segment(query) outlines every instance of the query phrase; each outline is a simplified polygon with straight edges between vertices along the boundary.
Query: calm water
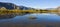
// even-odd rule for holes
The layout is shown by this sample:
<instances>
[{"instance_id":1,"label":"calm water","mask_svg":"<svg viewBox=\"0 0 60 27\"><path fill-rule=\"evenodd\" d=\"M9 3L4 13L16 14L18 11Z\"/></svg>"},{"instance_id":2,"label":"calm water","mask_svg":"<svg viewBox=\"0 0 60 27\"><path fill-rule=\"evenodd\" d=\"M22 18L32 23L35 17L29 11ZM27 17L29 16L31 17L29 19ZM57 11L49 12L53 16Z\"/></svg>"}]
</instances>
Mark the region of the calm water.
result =
<instances>
[{"instance_id":1,"label":"calm water","mask_svg":"<svg viewBox=\"0 0 60 27\"><path fill-rule=\"evenodd\" d=\"M0 19L0 27L60 27L60 16L59 16L55 14L28 14L21 16L17 16L13 18L9 19ZM36 19L32 19L28 17L30 16L32 16L36 17Z\"/></svg>"}]
</instances>

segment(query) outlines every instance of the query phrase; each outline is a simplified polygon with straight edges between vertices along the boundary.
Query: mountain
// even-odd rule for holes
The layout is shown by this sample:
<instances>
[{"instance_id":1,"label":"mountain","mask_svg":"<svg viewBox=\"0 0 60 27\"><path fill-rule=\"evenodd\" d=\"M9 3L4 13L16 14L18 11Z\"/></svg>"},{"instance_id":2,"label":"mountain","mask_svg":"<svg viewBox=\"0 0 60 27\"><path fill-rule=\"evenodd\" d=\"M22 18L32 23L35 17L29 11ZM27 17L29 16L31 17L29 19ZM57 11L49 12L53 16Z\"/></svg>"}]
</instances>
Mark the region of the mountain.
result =
<instances>
[{"instance_id":1,"label":"mountain","mask_svg":"<svg viewBox=\"0 0 60 27\"><path fill-rule=\"evenodd\" d=\"M0 7L5 7L7 9L15 9L16 7L16 5L11 3L8 3L0 2ZM14 6L15 6L15 7L14 8Z\"/></svg>"},{"instance_id":2,"label":"mountain","mask_svg":"<svg viewBox=\"0 0 60 27\"><path fill-rule=\"evenodd\" d=\"M60 6L59 6L55 8L45 8L48 10L56 10L60 9Z\"/></svg>"},{"instance_id":3,"label":"mountain","mask_svg":"<svg viewBox=\"0 0 60 27\"><path fill-rule=\"evenodd\" d=\"M46 10L55 10L57 8L46 8Z\"/></svg>"},{"instance_id":4,"label":"mountain","mask_svg":"<svg viewBox=\"0 0 60 27\"><path fill-rule=\"evenodd\" d=\"M60 6L58 6L57 9L60 9Z\"/></svg>"},{"instance_id":5,"label":"mountain","mask_svg":"<svg viewBox=\"0 0 60 27\"><path fill-rule=\"evenodd\" d=\"M0 2L0 9L1 7L5 7L5 8L10 10L15 9L17 9L17 8L18 7L18 9L19 9L24 10L26 10L31 9L31 8L23 6L19 6L16 5L12 3Z\"/></svg>"},{"instance_id":6,"label":"mountain","mask_svg":"<svg viewBox=\"0 0 60 27\"><path fill-rule=\"evenodd\" d=\"M24 10L28 10L33 8L23 6L19 6L18 5L19 9Z\"/></svg>"}]
</instances>

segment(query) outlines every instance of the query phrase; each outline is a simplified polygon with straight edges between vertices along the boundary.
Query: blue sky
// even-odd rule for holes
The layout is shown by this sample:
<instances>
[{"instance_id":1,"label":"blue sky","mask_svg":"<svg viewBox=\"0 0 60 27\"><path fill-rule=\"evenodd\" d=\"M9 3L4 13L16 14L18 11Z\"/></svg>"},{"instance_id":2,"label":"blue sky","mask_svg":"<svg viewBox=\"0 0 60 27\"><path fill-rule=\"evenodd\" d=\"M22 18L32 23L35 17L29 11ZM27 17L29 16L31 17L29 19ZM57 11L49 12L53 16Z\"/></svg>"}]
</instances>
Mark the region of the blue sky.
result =
<instances>
[{"instance_id":1,"label":"blue sky","mask_svg":"<svg viewBox=\"0 0 60 27\"><path fill-rule=\"evenodd\" d=\"M60 0L0 0L0 2L9 2L13 3L17 5L22 5L28 7L39 8L54 8L60 6Z\"/></svg>"}]
</instances>

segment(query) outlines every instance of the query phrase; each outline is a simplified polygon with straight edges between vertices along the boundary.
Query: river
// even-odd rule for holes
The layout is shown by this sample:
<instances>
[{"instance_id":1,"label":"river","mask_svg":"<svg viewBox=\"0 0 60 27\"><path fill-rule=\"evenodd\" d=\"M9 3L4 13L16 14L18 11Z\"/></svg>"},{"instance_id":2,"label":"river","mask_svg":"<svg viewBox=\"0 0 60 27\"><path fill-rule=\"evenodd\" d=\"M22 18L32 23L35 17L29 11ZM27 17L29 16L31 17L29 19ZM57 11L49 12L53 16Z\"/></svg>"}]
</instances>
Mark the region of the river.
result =
<instances>
[{"instance_id":1,"label":"river","mask_svg":"<svg viewBox=\"0 0 60 27\"><path fill-rule=\"evenodd\" d=\"M41 14L37 13L39 14L36 13L34 14L28 14L21 16L17 16L10 19L0 19L0 27L60 27L60 16L59 16L55 14L46 14L48 13L44 14ZM29 18L29 16L32 16L37 18L35 19Z\"/></svg>"}]
</instances>

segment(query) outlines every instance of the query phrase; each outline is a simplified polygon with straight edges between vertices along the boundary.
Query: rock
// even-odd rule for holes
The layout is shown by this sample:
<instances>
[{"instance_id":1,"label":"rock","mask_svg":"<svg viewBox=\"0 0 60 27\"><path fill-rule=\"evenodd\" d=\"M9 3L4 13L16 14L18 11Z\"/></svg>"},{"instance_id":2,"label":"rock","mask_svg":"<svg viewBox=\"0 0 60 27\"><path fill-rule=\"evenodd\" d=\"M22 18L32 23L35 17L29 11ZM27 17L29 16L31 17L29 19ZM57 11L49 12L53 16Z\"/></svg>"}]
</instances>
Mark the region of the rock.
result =
<instances>
[{"instance_id":1,"label":"rock","mask_svg":"<svg viewBox=\"0 0 60 27\"><path fill-rule=\"evenodd\" d=\"M38 17L32 16L27 17L31 19L36 19Z\"/></svg>"}]
</instances>

